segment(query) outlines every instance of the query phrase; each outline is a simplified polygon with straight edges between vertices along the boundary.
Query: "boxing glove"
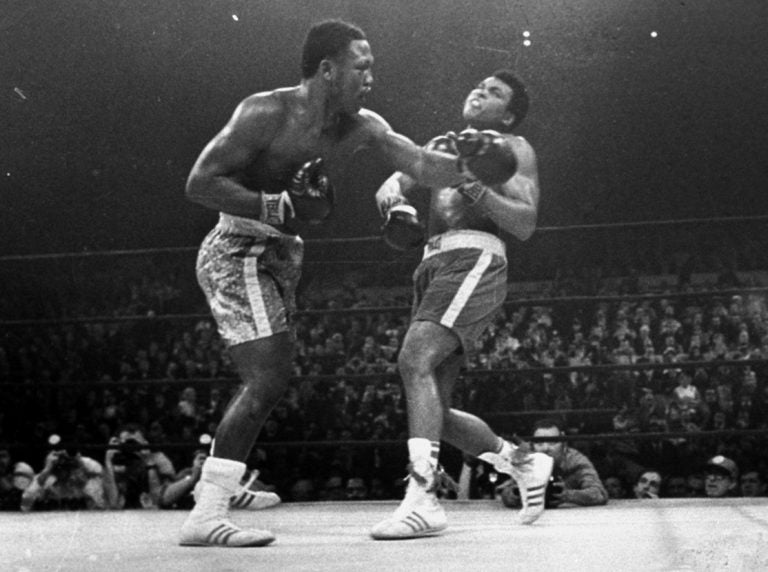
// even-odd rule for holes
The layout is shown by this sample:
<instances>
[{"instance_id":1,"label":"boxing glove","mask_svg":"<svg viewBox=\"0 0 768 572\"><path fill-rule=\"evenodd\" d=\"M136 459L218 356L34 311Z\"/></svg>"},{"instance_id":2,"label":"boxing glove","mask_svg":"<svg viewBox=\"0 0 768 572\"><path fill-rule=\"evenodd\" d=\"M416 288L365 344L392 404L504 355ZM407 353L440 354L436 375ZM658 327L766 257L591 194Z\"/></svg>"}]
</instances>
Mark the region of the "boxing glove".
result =
<instances>
[{"instance_id":1,"label":"boxing glove","mask_svg":"<svg viewBox=\"0 0 768 572\"><path fill-rule=\"evenodd\" d=\"M517 170L518 162L509 140L500 133L492 130L478 131L474 129L468 129L461 132L457 137L455 143L458 154L459 170L469 178L477 179L486 185L493 185L503 183L513 176Z\"/></svg>"},{"instance_id":2,"label":"boxing glove","mask_svg":"<svg viewBox=\"0 0 768 572\"><path fill-rule=\"evenodd\" d=\"M413 206L402 203L393 206L387 210L385 222L381 229L384 240L390 247L400 251L404 251L419 247L424 243L424 229L418 218L418 214L416 210Z\"/></svg>"},{"instance_id":3,"label":"boxing glove","mask_svg":"<svg viewBox=\"0 0 768 572\"><path fill-rule=\"evenodd\" d=\"M425 145L425 149L429 151L437 151L456 156L458 156L459 152L456 146L456 141L457 135L453 132L449 132L444 135L440 135L433 138Z\"/></svg>"},{"instance_id":4,"label":"boxing glove","mask_svg":"<svg viewBox=\"0 0 768 572\"><path fill-rule=\"evenodd\" d=\"M297 171L292 180L288 193L295 217L300 220L312 224L318 224L330 216L334 205L334 189L329 179L323 172L323 162L320 157L307 162Z\"/></svg>"}]
</instances>

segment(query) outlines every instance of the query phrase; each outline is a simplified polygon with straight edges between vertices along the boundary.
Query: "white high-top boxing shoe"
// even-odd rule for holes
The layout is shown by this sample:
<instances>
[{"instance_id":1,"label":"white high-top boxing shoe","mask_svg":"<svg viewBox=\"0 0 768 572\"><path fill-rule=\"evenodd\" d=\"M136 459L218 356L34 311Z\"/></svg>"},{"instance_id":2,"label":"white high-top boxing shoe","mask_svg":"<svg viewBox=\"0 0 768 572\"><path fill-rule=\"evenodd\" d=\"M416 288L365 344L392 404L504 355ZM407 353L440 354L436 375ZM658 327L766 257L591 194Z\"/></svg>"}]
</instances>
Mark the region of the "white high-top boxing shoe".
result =
<instances>
[{"instance_id":1,"label":"white high-top boxing shoe","mask_svg":"<svg viewBox=\"0 0 768 572\"><path fill-rule=\"evenodd\" d=\"M250 510L261 510L273 507L281 503L281 499L279 495L273 492L265 491L251 490L252 483L258 478L259 471L254 470L247 481L239 487L236 493L230 497L229 507L233 509ZM197 504L202 480L194 487L193 496Z\"/></svg>"},{"instance_id":2,"label":"white high-top boxing shoe","mask_svg":"<svg viewBox=\"0 0 768 572\"><path fill-rule=\"evenodd\" d=\"M522 507L518 514L521 524L531 524L539 518L545 509L545 495L547 486L553 470L554 460L546 454L537 452L529 452L506 441L501 453L484 453L479 456L480 459L492 464L497 471L510 475L517 483L519 488Z\"/></svg>"},{"instance_id":3,"label":"white high-top boxing shoe","mask_svg":"<svg viewBox=\"0 0 768 572\"><path fill-rule=\"evenodd\" d=\"M444 510L439 503L436 495L438 475L438 471L431 467L428 462L424 462L422 466L416 467L409 465L408 483L404 499L391 517L375 525L372 529L370 535L377 540L389 540L413 538L434 535L439 533L447 527L447 518Z\"/></svg>"},{"instance_id":4,"label":"white high-top boxing shoe","mask_svg":"<svg viewBox=\"0 0 768 572\"><path fill-rule=\"evenodd\" d=\"M275 537L270 532L263 530L244 530L228 521L231 498L237 491L240 485L240 478L245 470L245 463L208 456L203 467L196 503L181 528L180 546L216 546L239 547L264 546L274 541Z\"/></svg>"}]
</instances>

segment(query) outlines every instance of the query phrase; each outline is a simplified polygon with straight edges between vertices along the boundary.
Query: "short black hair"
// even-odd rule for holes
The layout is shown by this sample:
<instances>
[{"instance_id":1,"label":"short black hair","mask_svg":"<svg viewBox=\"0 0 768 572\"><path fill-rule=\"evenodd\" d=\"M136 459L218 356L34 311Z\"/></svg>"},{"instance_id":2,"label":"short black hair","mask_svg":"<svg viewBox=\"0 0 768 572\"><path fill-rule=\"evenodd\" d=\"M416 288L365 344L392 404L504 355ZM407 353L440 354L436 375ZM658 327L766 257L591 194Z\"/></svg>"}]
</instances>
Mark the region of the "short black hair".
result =
<instances>
[{"instance_id":1,"label":"short black hair","mask_svg":"<svg viewBox=\"0 0 768 572\"><path fill-rule=\"evenodd\" d=\"M354 24L338 19L320 21L310 27L303 46L301 67L302 71L302 78L306 79L311 77L317 72L320 62L324 59L337 57L343 53L353 40L365 40L366 36L363 30Z\"/></svg>"},{"instance_id":2,"label":"short black hair","mask_svg":"<svg viewBox=\"0 0 768 572\"><path fill-rule=\"evenodd\" d=\"M530 103L526 87L522 81L512 70L504 68L497 70L492 74L494 78L498 79L506 84L511 88L513 93L507 108L514 116L514 122L509 126L509 130L513 129L522 122L527 115Z\"/></svg>"},{"instance_id":3,"label":"short black hair","mask_svg":"<svg viewBox=\"0 0 768 572\"><path fill-rule=\"evenodd\" d=\"M561 435L564 434L564 429L563 431L562 425L559 421L553 418L544 418L535 422L533 429L534 432L539 429L545 429L556 428Z\"/></svg>"}]
</instances>

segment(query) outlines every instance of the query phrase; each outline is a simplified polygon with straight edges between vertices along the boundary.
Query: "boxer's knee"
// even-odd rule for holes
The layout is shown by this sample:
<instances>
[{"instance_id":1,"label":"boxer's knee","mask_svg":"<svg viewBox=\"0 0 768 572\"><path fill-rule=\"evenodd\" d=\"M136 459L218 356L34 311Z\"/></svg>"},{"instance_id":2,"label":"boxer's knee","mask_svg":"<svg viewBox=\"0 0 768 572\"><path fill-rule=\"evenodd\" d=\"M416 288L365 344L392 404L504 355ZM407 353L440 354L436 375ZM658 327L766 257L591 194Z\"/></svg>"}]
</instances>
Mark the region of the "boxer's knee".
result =
<instances>
[{"instance_id":1,"label":"boxer's knee","mask_svg":"<svg viewBox=\"0 0 768 572\"><path fill-rule=\"evenodd\" d=\"M426 376L435 376L437 370L444 361L449 358L459 345L458 340L450 330L432 322L422 321L413 323L406 337L398 358L398 367L406 385L409 381L421 379Z\"/></svg>"}]
</instances>

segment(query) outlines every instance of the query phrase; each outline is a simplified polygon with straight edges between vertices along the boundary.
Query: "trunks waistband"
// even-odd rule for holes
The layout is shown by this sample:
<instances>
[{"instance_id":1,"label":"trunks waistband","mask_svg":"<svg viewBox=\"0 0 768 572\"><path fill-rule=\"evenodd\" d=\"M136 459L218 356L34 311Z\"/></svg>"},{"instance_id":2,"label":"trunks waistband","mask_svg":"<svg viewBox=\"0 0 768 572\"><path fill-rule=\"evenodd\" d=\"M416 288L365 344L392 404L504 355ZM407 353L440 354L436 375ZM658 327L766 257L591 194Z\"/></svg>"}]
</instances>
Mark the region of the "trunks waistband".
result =
<instances>
[{"instance_id":1,"label":"trunks waistband","mask_svg":"<svg viewBox=\"0 0 768 572\"><path fill-rule=\"evenodd\" d=\"M462 230L457 231L450 231L430 238L424 248L424 259L439 253L452 250L464 248L480 249L491 253L506 259L506 245L501 239L491 234L482 231Z\"/></svg>"},{"instance_id":2,"label":"trunks waistband","mask_svg":"<svg viewBox=\"0 0 768 572\"><path fill-rule=\"evenodd\" d=\"M286 234L276 229L272 226L261 221L220 212L217 228L225 232L241 235L257 237L268 236L272 236L280 238L293 240L301 242L301 238L297 235Z\"/></svg>"}]
</instances>

